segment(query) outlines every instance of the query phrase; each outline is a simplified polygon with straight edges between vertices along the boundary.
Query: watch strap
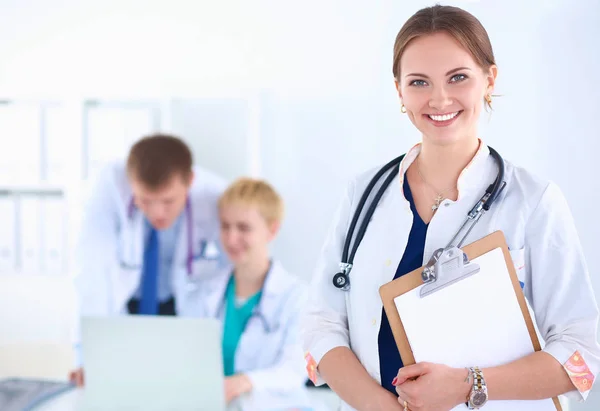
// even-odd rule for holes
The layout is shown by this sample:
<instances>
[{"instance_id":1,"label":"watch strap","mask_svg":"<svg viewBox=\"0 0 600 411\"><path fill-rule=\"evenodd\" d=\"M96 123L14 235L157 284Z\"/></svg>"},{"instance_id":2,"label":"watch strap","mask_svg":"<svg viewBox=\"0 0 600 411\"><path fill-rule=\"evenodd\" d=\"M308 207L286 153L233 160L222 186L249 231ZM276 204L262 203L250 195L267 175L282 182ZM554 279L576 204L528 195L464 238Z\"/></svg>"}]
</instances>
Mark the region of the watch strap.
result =
<instances>
[{"instance_id":1,"label":"watch strap","mask_svg":"<svg viewBox=\"0 0 600 411\"><path fill-rule=\"evenodd\" d=\"M479 392L486 391L486 383L482 372L478 366L468 368L469 373L466 380L470 380L472 377L472 387L467 398L465 405L470 409L477 409L471 402L471 398L474 392Z\"/></svg>"},{"instance_id":2,"label":"watch strap","mask_svg":"<svg viewBox=\"0 0 600 411\"><path fill-rule=\"evenodd\" d=\"M486 384L483 375L482 371L477 367L473 367L470 369L473 377L473 386L475 390L480 391L484 388Z\"/></svg>"}]
</instances>

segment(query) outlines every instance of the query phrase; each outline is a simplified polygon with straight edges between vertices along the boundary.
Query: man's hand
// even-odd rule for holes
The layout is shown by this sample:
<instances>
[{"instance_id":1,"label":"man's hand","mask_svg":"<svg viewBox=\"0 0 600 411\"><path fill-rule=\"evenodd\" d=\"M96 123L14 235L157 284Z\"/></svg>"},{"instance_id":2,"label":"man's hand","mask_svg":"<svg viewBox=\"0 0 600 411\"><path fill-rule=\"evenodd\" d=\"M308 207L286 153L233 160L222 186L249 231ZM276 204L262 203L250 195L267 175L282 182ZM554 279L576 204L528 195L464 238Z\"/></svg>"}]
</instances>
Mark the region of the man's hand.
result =
<instances>
[{"instance_id":1,"label":"man's hand","mask_svg":"<svg viewBox=\"0 0 600 411\"><path fill-rule=\"evenodd\" d=\"M84 385L84 373L83 368L80 368L70 372L69 377L69 381L74 384L78 387L83 387Z\"/></svg>"}]
</instances>

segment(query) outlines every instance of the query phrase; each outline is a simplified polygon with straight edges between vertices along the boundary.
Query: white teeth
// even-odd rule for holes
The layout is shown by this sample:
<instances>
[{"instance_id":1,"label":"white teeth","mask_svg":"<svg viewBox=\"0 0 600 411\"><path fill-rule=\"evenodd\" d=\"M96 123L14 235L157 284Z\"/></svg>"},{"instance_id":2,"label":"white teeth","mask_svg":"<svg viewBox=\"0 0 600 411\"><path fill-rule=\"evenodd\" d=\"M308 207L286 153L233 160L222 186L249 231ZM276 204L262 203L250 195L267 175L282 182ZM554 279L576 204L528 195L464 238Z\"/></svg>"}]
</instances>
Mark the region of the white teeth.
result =
<instances>
[{"instance_id":1,"label":"white teeth","mask_svg":"<svg viewBox=\"0 0 600 411\"><path fill-rule=\"evenodd\" d=\"M429 115L430 118L435 121L446 121L451 119L457 116L459 112L454 112L456 113L441 115Z\"/></svg>"}]
</instances>

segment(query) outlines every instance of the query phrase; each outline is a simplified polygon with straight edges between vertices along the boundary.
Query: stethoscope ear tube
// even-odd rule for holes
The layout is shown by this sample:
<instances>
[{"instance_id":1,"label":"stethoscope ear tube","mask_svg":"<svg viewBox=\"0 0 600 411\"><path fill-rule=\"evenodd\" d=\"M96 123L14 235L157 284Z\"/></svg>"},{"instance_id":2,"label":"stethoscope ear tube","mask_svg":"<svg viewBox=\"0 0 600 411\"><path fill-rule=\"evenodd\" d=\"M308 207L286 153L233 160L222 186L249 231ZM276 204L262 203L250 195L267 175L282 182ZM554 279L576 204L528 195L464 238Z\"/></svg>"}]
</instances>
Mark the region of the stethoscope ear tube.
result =
<instances>
[{"instance_id":1,"label":"stethoscope ear tube","mask_svg":"<svg viewBox=\"0 0 600 411\"><path fill-rule=\"evenodd\" d=\"M353 216L353 218L349 227L342 253L342 263L351 264L351 261L348 261L348 256L350 248L350 244L352 240L355 228L358 222L358 220L366 202L374 187L384 173L396 165L399 165L405 155L401 155L383 166L371 180L365 189L357 206L356 211Z\"/></svg>"},{"instance_id":2,"label":"stethoscope ear tube","mask_svg":"<svg viewBox=\"0 0 600 411\"><path fill-rule=\"evenodd\" d=\"M352 264L357 250L359 245L363 238L369 223L380 200L387 188L391 183L392 180L398 175L399 171L399 165L400 161L398 161L392 172L388 175L381 188L376 194L373 200L370 204L366 214L363 219L364 224L361 224L351 251L349 263Z\"/></svg>"},{"instance_id":3,"label":"stethoscope ear tube","mask_svg":"<svg viewBox=\"0 0 600 411\"><path fill-rule=\"evenodd\" d=\"M502 158L496 150L491 147L488 147L491 155L493 156L496 162L498 169L498 173L496 178L494 182L488 189L490 196L484 204L483 207L485 211L489 211L491 206L507 184L504 180L505 169L504 166L504 162Z\"/></svg>"},{"instance_id":4,"label":"stethoscope ear tube","mask_svg":"<svg viewBox=\"0 0 600 411\"><path fill-rule=\"evenodd\" d=\"M391 182L399 174L399 165L404 157L403 154L388 163L381 168L371 180L362 195L358 204L347 233L342 252L342 260L340 264L340 272L334 275L333 280L334 287L347 291L350 287L349 276L352 266L355 254L361 241L365 233L369 222L383 194ZM362 221L358 232L351 249L351 243L354 236L354 232L362 211L366 202L374 187L383 175L394 167L391 173L387 176L381 187L370 204Z\"/></svg>"}]
</instances>

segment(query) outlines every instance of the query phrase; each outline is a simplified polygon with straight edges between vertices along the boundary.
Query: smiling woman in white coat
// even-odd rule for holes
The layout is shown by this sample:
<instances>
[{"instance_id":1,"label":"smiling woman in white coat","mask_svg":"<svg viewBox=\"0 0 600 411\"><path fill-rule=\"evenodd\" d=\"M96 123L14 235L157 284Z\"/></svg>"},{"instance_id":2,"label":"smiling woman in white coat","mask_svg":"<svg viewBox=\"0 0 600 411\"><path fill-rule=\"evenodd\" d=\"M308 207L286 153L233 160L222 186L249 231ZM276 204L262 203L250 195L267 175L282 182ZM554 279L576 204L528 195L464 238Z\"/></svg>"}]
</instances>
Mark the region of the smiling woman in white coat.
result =
<instances>
[{"instance_id":1,"label":"smiling woman in white coat","mask_svg":"<svg viewBox=\"0 0 600 411\"><path fill-rule=\"evenodd\" d=\"M338 289L331 280L339 271L345 237L362 194L379 168L360 174L349 183L325 242L314 277L302 330L307 367L316 385L326 383L342 398L345 410L449 410L465 402L472 410L488 400L521 400L549 398L564 394L579 401L586 398L600 369L600 351L597 340L598 309L579 240L569 208L559 188L554 184L508 162L504 162L506 186L466 239L468 244L501 229L504 233L526 298L529 303L545 345L543 350L500 366L468 369L454 369L443 364L421 363L403 367L379 294L380 286L426 264L434 251L448 244L472 208L496 177L498 167L491 150L478 136L477 124L482 108L492 108L492 95L498 70L486 30L474 16L460 8L439 5L420 10L408 20L397 35L392 69L401 103L401 113L422 133L422 141L406 153L399 166L399 172L380 200L354 258L349 290ZM485 321L486 312L477 313L477 296L473 296L474 321ZM483 381L488 388L484 393L474 381Z\"/></svg>"},{"instance_id":2,"label":"smiling woman in white coat","mask_svg":"<svg viewBox=\"0 0 600 411\"><path fill-rule=\"evenodd\" d=\"M214 174L194 166L191 151L181 139L168 135L153 135L141 139L132 146L126 162L113 162L100 173L84 211L84 217L77 247L76 276L80 316L108 316L136 314L153 315L186 315L198 301L185 297L198 281L219 271L227 261L220 245L217 201L226 186L226 182ZM81 385L83 380L81 349L76 343L77 371L71 374L71 379Z\"/></svg>"},{"instance_id":3,"label":"smiling woman in white coat","mask_svg":"<svg viewBox=\"0 0 600 411\"><path fill-rule=\"evenodd\" d=\"M299 334L299 316L306 297L306 286L297 277L285 270L282 264L270 256L269 245L276 237L282 221L284 204L278 193L266 181L242 177L227 188L219 201L221 241L231 265L214 278L198 287L199 296L190 296L202 302L198 316L219 318L223 325L222 349L226 399L228 403L241 395L256 392L267 395L302 389L307 379Z\"/></svg>"}]
</instances>

